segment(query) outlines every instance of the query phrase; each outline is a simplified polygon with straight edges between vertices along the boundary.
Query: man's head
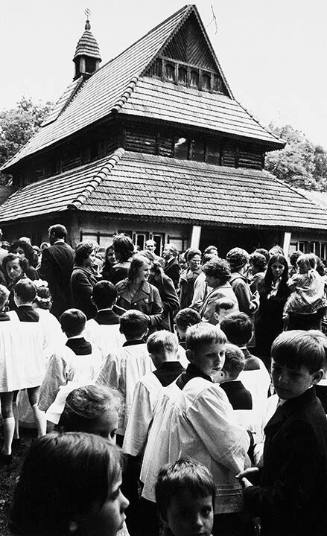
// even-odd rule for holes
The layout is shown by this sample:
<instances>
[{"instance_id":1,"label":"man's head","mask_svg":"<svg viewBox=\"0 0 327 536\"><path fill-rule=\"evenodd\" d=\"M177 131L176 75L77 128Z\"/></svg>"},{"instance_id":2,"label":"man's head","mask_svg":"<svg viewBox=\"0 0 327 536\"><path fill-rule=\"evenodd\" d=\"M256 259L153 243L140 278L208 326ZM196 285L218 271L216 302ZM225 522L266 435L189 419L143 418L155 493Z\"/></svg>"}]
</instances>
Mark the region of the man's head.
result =
<instances>
[{"instance_id":1,"label":"man's head","mask_svg":"<svg viewBox=\"0 0 327 536\"><path fill-rule=\"evenodd\" d=\"M154 253L156 248L156 242L154 240L150 239L145 242L145 249L151 252L152 253Z\"/></svg>"},{"instance_id":2,"label":"man's head","mask_svg":"<svg viewBox=\"0 0 327 536\"><path fill-rule=\"evenodd\" d=\"M236 380L244 368L245 364L245 358L243 353L241 349L236 345L227 343L225 347L225 360L224 365L222 369L219 374L221 375L221 381L229 381Z\"/></svg>"},{"instance_id":3,"label":"man's head","mask_svg":"<svg viewBox=\"0 0 327 536\"><path fill-rule=\"evenodd\" d=\"M286 400L295 398L301 395L308 389L320 381L323 375L323 371L326 361L326 341L322 339L322 335L314 331L293 330L281 333L275 340L271 349L272 364L271 369L273 383L277 394L282 399Z\"/></svg>"},{"instance_id":4,"label":"man's head","mask_svg":"<svg viewBox=\"0 0 327 536\"><path fill-rule=\"evenodd\" d=\"M249 255L246 250L243 249L238 247L235 247L228 252L226 256L226 259L230 266L231 272L237 272L242 273L246 268L248 264L249 260Z\"/></svg>"},{"instance_id":5,"label":"man's head","mask_svg":"<svg viewBox=\"0 0 327 536\"><path fill-rule=\"evenodd\" d=\"M165 260L168 261L172 258L176 258L178 254L178 251L176 247L172 244L166 244L162 255Z\"/></svg>"},{"instance_id":6,"label":"man's head","mask_svg":"<svg viewBox=\"0 0 327 536\"><path fill-rule=\"evenodd\" d=\"M65 226L60 224L56 224L51 226L50 226L48 230L50 244L52 245L58 240L66 240L67 234L67 230Z\"/></svg>"},{"instance_id":7,"label":"man's head","mask_svg":"<svg viewBox=\"0 0 327 536\"><path fill-rule=\"evenodd\" d=\"M200 323L190 327L186 333L186 354L188 359L192 363L205 374L210 376L222 368L224 363L226 336L218 327L205 322L200 322Z\"/></svg>"},{"instance_id":8,"label":"man's head","mask_svg":"<svg viewBox=\"0 0 327 536\"><path fill-rule=\"evenodd\" d=\"M231 274L229 266L227 262L223 259L216 257L207 262L203 265L202 270L204 273L206 278L206 282L211 288L216 288L225 284L230 280Z\"/></svg>"},{"instance_id":9,"label":"man's head","mask_svg":"<svg viewBox=\"0 0 327 536\"><path fill-rule=\"evenodd\" d=\"M178 336L181 341L184 341L186 336L186 330L191 326L197 324L201 321L201 317L198 312L191 308L184 308L178 312L175 318L176 329Z\"/></svg>"},{"instance_id":10,"label":"man's head","mask_svg":"<svg viewBox=\"0 0 327 536\"><path fill-rule=\"evenodd\" d=\"M25 278L19 280L14 287L14 299L17 306L28 304L32 304L35 299L36 295L36 288L33 282L29 278Z\"/></svg>"}]
</instances>

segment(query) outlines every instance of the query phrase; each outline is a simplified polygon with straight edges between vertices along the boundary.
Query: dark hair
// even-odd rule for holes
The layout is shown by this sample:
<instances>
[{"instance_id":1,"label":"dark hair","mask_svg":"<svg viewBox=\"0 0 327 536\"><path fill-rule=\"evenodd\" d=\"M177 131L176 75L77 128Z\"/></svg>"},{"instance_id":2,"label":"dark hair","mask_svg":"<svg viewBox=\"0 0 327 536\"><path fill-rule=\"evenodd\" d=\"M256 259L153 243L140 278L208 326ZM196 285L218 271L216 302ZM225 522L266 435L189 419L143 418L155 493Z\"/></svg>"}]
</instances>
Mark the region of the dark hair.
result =
<instances>
[{"instance_id":1,"label":"dark hair","mask_svg":"<svg viewBox=\"0 0 327 536\"><path fill-rule=\"evenodd\" d=\"M115 392L107 386L101 385L88 385L74 389L68 394L63 412L60 418L59 425L62 426L65 432L74 431L87 432L90 423L102 416L106 412L118 412L119 403L119 399Z\"/></svg>"},{"instance_id":2,"label":"dark hair","mask_svg":"<svg viewBox=\"0 0 327 536\"><path fill-rule=\"evenodd\" d=\"M302 252L300 251L294 251L290 256L290 264L294 267L296 267L297 260L302 254Z\"/></svg>"},{"instance_id":3,"label":"dark hair","mask_svg":"<svg viewBox=\"0 0 327 536\"><path fill-rule=\"evenodd\" d=\"M244 368L245 364L245 359L244 355L242 351L239 347L234 344L227 343L225 347L225 360L224 365L222 370L224 370L229 374L229 379L233 380L237 379L237 378Z\"/></svg>"},{"instance_id":4,"label":"dark hair","mask_svg":"<svg viewBox=\"0 0 327 536\"><path fill-rule=\"evenodd\" d=\"M267 260L265 256L256 251L250 255L249 261L252 266L256 268L260 271L264 271L266 267L267 263Z\"/></svg>"},{"instance_id":5,"label":"dark hair","mask_svg":"<svg viewBox=\"0 0 327 536\"><path fill-rule=\"evenodd\" d=\"M25 273L28 268L28 262L26 259L22 259L18 254L10 253L9 254L5 256L2 262L2 267L3 271L7 276L7 264L16 260L18 260L21 268L24 273Z\"/></svg>"},{"instance_id":6,"label":"dark hair","mask_svg":"<svg viewBox=\"0 0 327 536\"><path fill-rule=\"evenodd\" d=\"M119 262L124 262L128 261L134 252L134 245L130 237L123 234L119 234L114 236L113 241L113 245L116 257Z\"/></svg>"},{"instance_id":7,"label":"dark hair","mask_svg":"<svg viewBox=\"0 0 327 536\"><path fill-rule=\"evenodd\" d=\"M177 336L173 333L169 331L165 330L161 330L155 332L150 335L147 341L147 349L150 354L162 354L164 351L173 352L178 350L178 341Z\"/></svg>"},{"instance_id":8,"label":"dark hair","mask_svg":"<svg viewBox=\"0 0 327 536\"><path fill-rule=\"evenodd\" d=\"M227 315L220 323L220 327L226 335L228 342L234 344L238 346L243 346L247 344L250 340L252 336L253 329L253 325L251 320L249 316L242 312L236 312Z\"/></svg>"},{"instance_id":9,"label":"dark hair","mask_svg":"<svg viewBox=\"0 0 327 536\"><path fill-rule=\"evenodd\" d=\"M204 264L211 260L212 259L216 259L217 257L217 255L216 254L208 253L204 253L202 257L202 264Z\"/></svg>"},{"instance_id":10,"label":"dark hair","mask_svg":"<svg viewBox=\"0 0 327 536\"><path fill-rule=\"evenodd\" d=\"M36 289L36 294L35 301L38 306L40 309L49 310L51 307L51 296L47 281L40 280L36 280L33 282Z\"/></svg>"},{"instance_id":11,"label":"dark hair","mask_svg":"<svg viewBox=\"0 0 327 536\"><path fill-rule=\"evenodd\" d=\"M104 280L95 284L93 288L93 299L97 309L111 308L115 302L117 298L117 291L115 285L108 281Z\"/></svg>"},{"instance_id":12,"label":"dark hair","mask_svg":"<svg viewBox=\"0 0 327 536\"><path fill-rule=\"evenodd\" d=\"M69 535L71 521L79 517L83 519L94 510L95 505L101 509L110 491L119 478L121 473L120 451L107 440L99 436L91 434L70 432L65 434L50 433L34 441L31 446L24 461L14 495L11 517L10 528L15 533L31 536L50 536Z\"/></svg>"},{"instance_id":13,"label":"dark hair","mask_svg":"<svg viewBox=\"0 0 327 536\"><path fill-rule=\"evenodd\" d=\"M132 259L128 275L128 278L129 282L132 282L137 278L139 270L144 264L148 264L150 267L150 262L148 258L142 255L138 254L134 255L133 259Z\"/></svg>"},{"instance_id":14,"label":"dark hair","mask_svg":"<svg viewBox=\"0 0 327 536\"><path fill-rule=\"evenodd\" d=\"M65 226L61 224L55 224L51 226L50 226L48 230L49 237L51 234L55 235L56 238L61 239L66 239L67 235L67 230Z\"/></svg>"},{"instance_id":15,"label":"dark hair","mask_svg":"<svg viewBox=\"0 0 327 536\"><path fill-rule=\"evenodd\" d=\"M90 254L94 251L95 247L94 243L90 242L81 242L76 246L75 251L75 265L77 266L81 266L83 265L83 261L88 258Z\"/></svg>"},{"instance_id":16,"label":"dark hair","mask_svg":"<svg viewBox=\"0 0 327 536\"><path fill-rule=\"evenodd\" d=\"M175 496L184 491L189 491L193 497L203 497L212 496L212 504L214 507L215 495L215 484L212 476L209 470L203 465L197 461L190 458L184 457L169 465L169 464L162 467L159 472L155 488L156 503L161 517L165 521L168 507Z\"/></svg>"},{"instance_id":17,"label":"dark hair","mask_svg":"<svg viewBox=\"0 0 327 536\"><path fill-rule=\"evenodd\" d=\"M85 314L81 310L72 308L67 310L62 313L59 319L61 326L62 330L66 335L67 337L71 337L79 335L85 327L86 321L87 320Z\"/></svg>"},{"instance_id":18,"label":"dark hair","mask_svg":"<svg viewBox=\"0 0 327 536\"><path fill-rule=\"evenodd\" d=\"M175 322L178 328L179 328L184 331L189 327L198 323L201 322L201 317L199 313L193 309L191 308L185 308L181 310L180 310L175 317Z\"/></svg>"},{"instance_id":19,"label":"dark hair","mask_svg":"<svg viewBox=\"0 0 327 536\"><path fill-rule=\"evenodd\" d=\"M269 259L269 253L267 249L263 248L259 248L255 249L254 253L258 253L264 256L266 260L266 263L268 263Z\"/></svg>"},{"instance_id":20,"label":"dark hair","mask_svg":"<svg viewBox=\"0 0 327 536\"><path fill-rule=\"evenodd\" d=\"M217 326L215 326L206 322L201 322L188 328L186 334L186 348L195 352L199 352L201 349L204 344L218 343L222 344L226 343L226 337L223 331Z\"/></svg>"},{"instance_id":21,"label":"dark hair","mask_svg":"<svg viewBox=\"0 0 327 536\"><path fill-rule=\"evenodd\" d=\"M25 303L29 302L33 302L36 296L36 289L34 284L30 279L26 278L22 279L20 279L14 286L14 292L17 297L23 302Z\"/></svg>"},{"instance_id":22,"label":"dark hair","mask_svg":"<svg viewBox=\"0 0 327 536\"><path fill-rule=\"evenodd\" d=\"M122 315L120 319L120 330L125 336L127 340L134 339L141 339L147 333L148 327L149 322L147 316L143 313L137 310L129 310Z\"/></svg>"},{"instance_id":23,"label":"dark hair","mask_svg":"<svg viewBox=\"0 0 327 536\"><path fill-rule=\"evenodd\" d=\"M16 241L12 243L9 249L10 253L14 253L16 252L18 248L20 248L24 251L25 257L30 265L34 266L36 258L36 255L32 245L31 245L23 240L16 240Z\"/></svg>"},{"instance_id":24,"label":"dark hair","mask_svg":"<svg viewBox=\"0 0 327 536\"><path fill-rule=\"evenodd\" d=\"M154 274L154 276L163 276L164 271L162 265L159 260L154 260L151 265L151 270Z\"/></svg>"},{"instance_id":25,"label":"dark hair","mask_svg":"<svg viewBox=\"0 0 327 536\"><path fill-rule=\"evenodd\" d=\"M225 259L215 258L205 263L202 268L203 272L207 275L219 279L220 285L223 285L231 279L231 273L229 265Z\"/></svg>"},{"instance_id":26,"label":"dark hair","mask_svg":"<svg viewBox=\"0 0 327 536\"><path fill-rule=\"evenodd\" d=\"M189 262L194 256L199 255L201 259L201 251L199 249L195 249L189 248L187 252L186 257L187 262Z\"/></svg>"},{"instance_id":27,"label":"dark hair","mask_svg":"<svg viewBox=\"0 0 327 536\"><path fill-rule=\"evenodd\" d=\"M228 252L226 256L226 259L230 266L232 272L242 268L242 267L246 265L249 260L249 255L246 250L243 249L238 247L235 247Z\"/></svg>"},{"instance_id":28,"label":"dark hair","mask_svg":"<svg viewBox=\"0 0 327 536\"><path fill-rule=\"evenodd\" d=\"M219 313L221 309L227 310L231 310L234 309L237 304L236 302L229 298L223 297L222 297L215 302L215 312L218 313Z\"/></svg>"},{"instance_id":29,"label":"dark hair","mask_svg":"<svg viewBox=\"0 0 327 536\"><path fill-rule=\"evenodd\" d=\"M289 293L287 285L288 275L288 264L286 259L283 255L278 254L271 256L268 263L266 273L264 279L264 287L266 292L270 292L272 286L273 280L273 276L271 268L272 265L277 262L284 266L284 270L281 276L281 281L278 290L278 294L287 294Z\"/></svg>"},{"instance_id":30,"label":"dark hair","mask_svg":"<svg viewBox=\"0 0 327 536\"><path fill-rule=\"evenodd\" d=\"M314 330L307 331L299 330L284 331L276 338L272 345L271 352L271 357L280 365L284 365L292 369L297 369L303 366L308 369L309 373L311 374L325 367L326 353L326 344L322 341L321 334L317 334Z\"/></svg>"}]
</instances>

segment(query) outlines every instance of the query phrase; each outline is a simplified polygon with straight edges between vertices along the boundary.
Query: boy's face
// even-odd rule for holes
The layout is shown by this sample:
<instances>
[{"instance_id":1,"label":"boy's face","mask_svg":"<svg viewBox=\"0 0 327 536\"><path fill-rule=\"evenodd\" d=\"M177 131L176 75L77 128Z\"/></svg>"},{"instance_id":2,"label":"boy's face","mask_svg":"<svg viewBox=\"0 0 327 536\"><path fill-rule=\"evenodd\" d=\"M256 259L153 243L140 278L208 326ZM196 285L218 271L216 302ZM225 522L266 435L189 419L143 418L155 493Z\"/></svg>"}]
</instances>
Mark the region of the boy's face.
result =
<instances>
[{"instance_id":1,"label":"boy's face","mask_svg":"<svg viewBox=\"0 0 327 536\"><path fill-rule=\"evenodd\" d=\"M187 350L187 356L190 362L191 362L201 370L205 375L211 376L223 367L225 359L225 344L217 342L211 342L203 345L195 351L191 350Z\"/></svg>"},{"instance_id":2,"label":"boy's face","mask_svg":"<svg viewBox=\"0 0 327 536\"><path fill-rule=\"evenodd\" d=\"M313 385L319 382L323 374L323 370L319 370L311 374L308 369L304 366L297 368L290 368L285 365L281 365L272 359L271 371L272 373L272 380L277 394L282 400L287 400L295 398L301 395Z\"/></svg>"},{"instance_id":3,"label":"boy's face","mask_svg":"<svg viewBox=\"0 0 327 536\"><path fill-rule=\"evenodd\" d=\"M205 497L194 497L188 490L184 490L175 495L168 508L166 523L174 536L210 536L213 525L213 503L211 494Z\"/></svg>"}]
</instances>

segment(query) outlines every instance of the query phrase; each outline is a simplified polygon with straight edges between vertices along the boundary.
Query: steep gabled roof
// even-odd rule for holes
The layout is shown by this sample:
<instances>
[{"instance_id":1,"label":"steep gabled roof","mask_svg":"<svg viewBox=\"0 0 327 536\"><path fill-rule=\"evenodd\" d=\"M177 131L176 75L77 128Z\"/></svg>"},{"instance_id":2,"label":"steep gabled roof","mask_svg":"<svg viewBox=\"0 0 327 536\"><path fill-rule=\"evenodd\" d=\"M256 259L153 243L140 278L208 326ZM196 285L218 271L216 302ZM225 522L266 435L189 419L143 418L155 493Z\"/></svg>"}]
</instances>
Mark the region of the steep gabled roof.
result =
<instances>
[{"instance_id":1,"label":"steep gabled roof","mask_svg":"<svg viewBox=\"0 0 327 536\"><path fill-rule=\"evenodd\" d=\"M50 117L28 143L0 169L9 171L11 167L21 160L50 146L85 128L117 111L141 115L159 118L162 112L160 99L170 93L170 107L174 107L179 97L185 97L190 107L195 95L191 88L174 87L175 91L171 92L173 84L167 82L157 88L162 94L153 100L149 98L149 93L146 88L149 78L142 76L150 64L171 41L190 15L195 16L199 23L215 64L224 82L230 96L232 95L205 31L195 6L189 5L184 7L148 33L115 58L103 66L80 86L69 86L57 107ZM207 100L207 94L203 91L197 93L195 116L198 116L198 121L191 121L191 125L203 127L203 122L200 116L202 103ZM284 146L279 140L260 125L257 129L257 137L267 143L272 142L274 146ZM136 93L136 97L143 92L144 98L140 109L132 100L130 107L126 106L133 95L134 90L139 88L140 92ZM225 122L219 121L219 131L228 132L223 126L228 124L229 114L226 109ZM245 112L250 131L254 120L249 114ZM239 113L244 114L244 110L231 98L234 107L239 109ZM235 134L246 135L245 130L235 128ZM220 94L212 94L212 100L216 99L219 107ZM171 116L172 120L180 123L181 119ZM210 128L216 128L213 124Z\"/></svg>"},{"instance_id":2,"label":"steep gabled roof","mask_svg":"<svg viewBox=\"0 0 327 536\"><path fill-rule=\"evenodd\" d=\"M87 18L85 26L85 29L82 35L77 44L74 56L74 60L80 56L88 56L97 59L101 61L101 57L99 48L98 44L91 31L91 28L89 20Z\"/></svg>"},{"instance_id":3,"label":"steep gabled roof","mask_svg":"<svg viewBox=\"0 0 327 536\"><path fill-rule=\"evenodd\" d=\"M215 166L204 163L130 152L118 149L113 155L79 168L27 186L13 194L0 208L0 224L72 209L109 215L118 218L135 218L139 220L166 221L188 224L246 228L250 227L291 230L300 229L327 230L327 213L312 203L294 190L265 171L239 169Z\"/></svg>"}]
</instances>

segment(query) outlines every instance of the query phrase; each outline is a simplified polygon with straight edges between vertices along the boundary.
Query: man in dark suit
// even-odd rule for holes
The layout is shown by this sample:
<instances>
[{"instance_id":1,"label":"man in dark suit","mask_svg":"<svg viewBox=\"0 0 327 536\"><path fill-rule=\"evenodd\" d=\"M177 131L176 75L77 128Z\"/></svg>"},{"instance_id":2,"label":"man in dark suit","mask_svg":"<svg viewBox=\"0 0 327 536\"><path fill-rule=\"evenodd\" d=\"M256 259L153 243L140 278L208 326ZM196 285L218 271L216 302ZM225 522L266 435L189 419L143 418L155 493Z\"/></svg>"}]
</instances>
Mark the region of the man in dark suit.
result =
<instances>
[{"instance_id":1,"label":"man in dark suit","mask_svg":"<svg viewBox=\"0 0 327 536\"><path fill-rule=\"evenodd\" d=\"M320 381L325 364L326 336L316 331L287 331L278 336L272 347L272 379L279 401L276 412L265 427L265 439L262 469L251 468L238 475L244 488L244 496L245 508L254 516L260 516L262 523L262 536L323 536L327 534L326 516L327 494L327 424L326 415L315 393L314 385Z\"/></svg>"},{"instance_id":2,"label":"man in dark suit","mask_svg":"<svg viewBox=\"0 0 327 536\"><path fill-rule=\"evenodd\" d=\"M177 260L178 252L176 248L173 244L166 244L162 254L165 261L164 271L167 276L171 278L173 282L176 289L178 288L179 283L180 271L180 267Z\"/></svg>"},{"instance_id":3,"label":"man in dark suit","mask_svg":"<svg viewBox=\"0 0 327 536\"><path fill-rule=\"evenodd\" d=\"M52 298L52 305L51 312L58 318L64 311L72 306L70 282L74 261L74 250L65 242L67 235L67 230L65 226L57 224L49 227L49 235L50 247L43 250L40 271L40 276L48 282L49 288Z\"/></svg>"}]
</instances>

